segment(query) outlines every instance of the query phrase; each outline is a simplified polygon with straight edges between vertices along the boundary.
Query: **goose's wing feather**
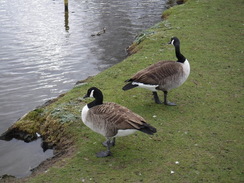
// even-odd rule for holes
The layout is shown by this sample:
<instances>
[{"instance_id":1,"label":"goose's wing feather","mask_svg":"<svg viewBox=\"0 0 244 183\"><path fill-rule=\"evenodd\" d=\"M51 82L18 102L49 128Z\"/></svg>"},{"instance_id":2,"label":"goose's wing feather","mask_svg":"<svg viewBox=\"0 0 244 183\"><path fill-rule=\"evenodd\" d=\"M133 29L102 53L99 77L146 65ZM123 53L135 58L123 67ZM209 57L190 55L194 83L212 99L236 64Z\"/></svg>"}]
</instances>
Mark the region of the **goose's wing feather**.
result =
<instances>
[{"instance_id":1,"label":"goose's wing feather","mask_svg":"<svg viewBox=\"0 0 244 183\"><path fill-rule=\"evenodd\" d=\"M140 83L156 85L159 84L164 84L164 80L165 80L169 77L173 77L178 74L181 73L182 69L182 67L180 63L173 61L161 61L159 62L154 64L136 73L130 80L131 81L140 82Z\"/></svg>"},{"instance_id":2,"label":"goose's wing feather","mask_svg":"<svg viewBox=\"0 0 244 183\"><path fill-rule=\"evenodd\" d=\"M90 118L91 116L94 121L95 118L98 122L98 123L118 129L140 129L140 127L145 121L142 117L132 112L132 111L127 108L112 102L107 102L109 103L104 103L101 105L96 106L91 108L90 111Z\"/></svg>"},{"instance_id":3,"label":"goose's wing feather","mask_svg":"<svg viewBox=\"0 0 244 183\"><path fill-rule=\"evenodd\" d=\"M95 106L90 109L87 116L87 120L93 122L93 128L95 129L99 129L100 133L106 136L110 137L115 136L118 132L118 130L125 130L129 129L138 130L147 134L151 135L157 131L154 127L150 125L145 122L144 118L133 112L127 108L111 102L107 102L109 103L104 103L100 105ZM101 129L103 129L102 131L101 133Z\"/></svg>"}]
</instances>

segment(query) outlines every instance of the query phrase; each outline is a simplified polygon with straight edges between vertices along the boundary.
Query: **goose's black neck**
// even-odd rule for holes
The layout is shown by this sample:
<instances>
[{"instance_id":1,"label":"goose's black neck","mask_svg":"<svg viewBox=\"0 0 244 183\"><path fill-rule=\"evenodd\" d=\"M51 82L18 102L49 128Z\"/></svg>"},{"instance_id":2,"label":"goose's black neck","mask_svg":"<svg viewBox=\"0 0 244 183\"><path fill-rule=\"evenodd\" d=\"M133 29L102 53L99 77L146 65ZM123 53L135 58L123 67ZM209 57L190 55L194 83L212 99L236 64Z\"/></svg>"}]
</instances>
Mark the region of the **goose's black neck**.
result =
<instances>
[{"instance_id":1,"label":"goose's black neck","mask_svg":"<svg viewBox=\"0 0 244 183\"><path fill-rule=\"evenodd\" d=\"M91 102L87 104L88 108L91 108L97 105L99 105L103 104L103 96L101 95L97 96L96 96L94 101Z\"/></svg>"},{"instance_id":2,"label":"goose's black neck","mask_svg":"<svg viewBox=\"0 0 244 183\"><path fill-rule=\"evenodd\" d=\"M186 59L181 53L180 50L180 44L175 44L177 45L173 45L175 46L175 50L176 56L178 60L176 61L179 62L184 63Z\"/></svg>"}]
</instances>

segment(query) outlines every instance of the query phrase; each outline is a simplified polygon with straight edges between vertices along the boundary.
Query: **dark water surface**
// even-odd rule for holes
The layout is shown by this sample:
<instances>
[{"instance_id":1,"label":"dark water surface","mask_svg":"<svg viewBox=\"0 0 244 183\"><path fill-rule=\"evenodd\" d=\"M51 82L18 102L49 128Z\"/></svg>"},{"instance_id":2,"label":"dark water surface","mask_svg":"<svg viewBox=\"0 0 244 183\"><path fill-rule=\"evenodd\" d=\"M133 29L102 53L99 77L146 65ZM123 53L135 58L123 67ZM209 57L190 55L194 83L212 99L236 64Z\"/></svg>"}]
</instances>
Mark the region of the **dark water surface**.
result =
<instances>
[{"instance_id":1,"label":"dark water surface","mask_svg":"<svg viewBox=\"0 0 244 183\"><path fill-rule=\"evenodd\" d=\"M65 15L64 10L63 0L0 0L0 54L0 135L20 117L37 106L42 104L50 98L56 97L60 94L65 92L73 87L76 81L84 79L91 75L95 75L105 69L123 60L126 56L125 48L130 44L139 32L153 25L160 20L162 11L173 1L161 0L69 0L69 13ZM0 141L0 176L4 174L9 174L18 177L26 176L30 174L30 170L49 157L53 156L53 152L49 150L44 153L40 146L41 140L30 143L25 143L21 141L15 140L8 142ZM99 36L92 36L90 35L101 30L106 26L106 33Z\"/></svg>"}]
</instances>

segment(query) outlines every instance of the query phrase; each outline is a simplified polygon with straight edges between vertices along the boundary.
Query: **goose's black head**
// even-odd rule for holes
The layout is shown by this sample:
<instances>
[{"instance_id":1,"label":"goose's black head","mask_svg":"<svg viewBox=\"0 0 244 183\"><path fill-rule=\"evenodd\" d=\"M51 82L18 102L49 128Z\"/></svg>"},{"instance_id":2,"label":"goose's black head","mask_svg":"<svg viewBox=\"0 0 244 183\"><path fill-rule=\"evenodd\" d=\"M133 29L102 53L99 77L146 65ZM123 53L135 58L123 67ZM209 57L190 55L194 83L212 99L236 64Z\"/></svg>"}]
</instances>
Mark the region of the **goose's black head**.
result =
<instances>
[{"instance_id":1,"label":"goose's black head","mask_svg":"<svg viewBox=\"0 0 244 183\"><path fill-rule=\"evenodd\" d=\"M172 37L170 42L168 43L173 45L175 45L173 46L180 45L180 40L176 37Z\"/></svg>"},{"instance_id":2,"label":"goose's black head","mask_svg":"<svg viewBox=\"0 0 244 183\"><path fill-rule=\"evenodd\" d=\"M90 107L104 103L103 102L103 95L101 91L97 88L96 87L92 87L87 90L87 94L82 98L86 98L91 97L95 98L95 100L89 104L88 104Z\"/></svg>"},{"instance_id":3,"label":"goose's black head","mask_svg":"<svg viewBox=\"0 0 244 183\"><path fill-rule=\"evenodd\" d=\"M82 98L85 98L92 97L96 99L96 98L100 98L104 96L103 95L101 91L97 88L96 87L92 87L87 90L87 94Z\"/></svg>"},{"instance_id":4,"label":"goose's black head","mask_svg":"<svg viewBox=\"0 0 244 183\"><path fill-rule=\"evenodd\" d=\"M171 44L175 47L175 51L177 59L178 59L177 62L179 62L184 63L186 59L181 53L180 50L180 40L176 37L172 37L170 42L168 43Z\"/></svg>"}]
</instances>

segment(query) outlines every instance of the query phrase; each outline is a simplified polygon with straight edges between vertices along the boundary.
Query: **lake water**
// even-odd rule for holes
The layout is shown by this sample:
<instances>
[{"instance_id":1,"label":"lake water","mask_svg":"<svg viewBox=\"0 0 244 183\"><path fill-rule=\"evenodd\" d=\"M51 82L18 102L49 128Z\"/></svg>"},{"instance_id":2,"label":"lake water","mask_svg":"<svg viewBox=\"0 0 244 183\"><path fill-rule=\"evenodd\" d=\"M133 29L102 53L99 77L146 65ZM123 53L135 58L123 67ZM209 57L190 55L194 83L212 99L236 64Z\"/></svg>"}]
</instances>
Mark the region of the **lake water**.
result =
<instances>
[{"instance_id":1,"label":"lake water","mask_svg":"<svg viewBox=\"0 0 244 183\"><path fill-rule=\"evenodd\" d=\"M160 21L161 14L166 7L174 5L174 0L69 0L69 12L65 14L63 1L53 0L0 0L0 7L0 88L0 135L4 132L20 117L37 106L43 104L44 102L61 94L72 88L77 81L96 74L113 65L123 60L126 56L125 48L130 45L138 33ZM12 175L18 177L24 177L31 173L31 169L37 166L44 160L53 156L52 150L47 150L44 154L40 145L41 141L39 138L36 142L26 143L16 140L8 142L4 141L0 141L0 176L6 174ZM99 36L90 36L100 31L106 26L106 32Z\"/></svg>"}]
</instances>

